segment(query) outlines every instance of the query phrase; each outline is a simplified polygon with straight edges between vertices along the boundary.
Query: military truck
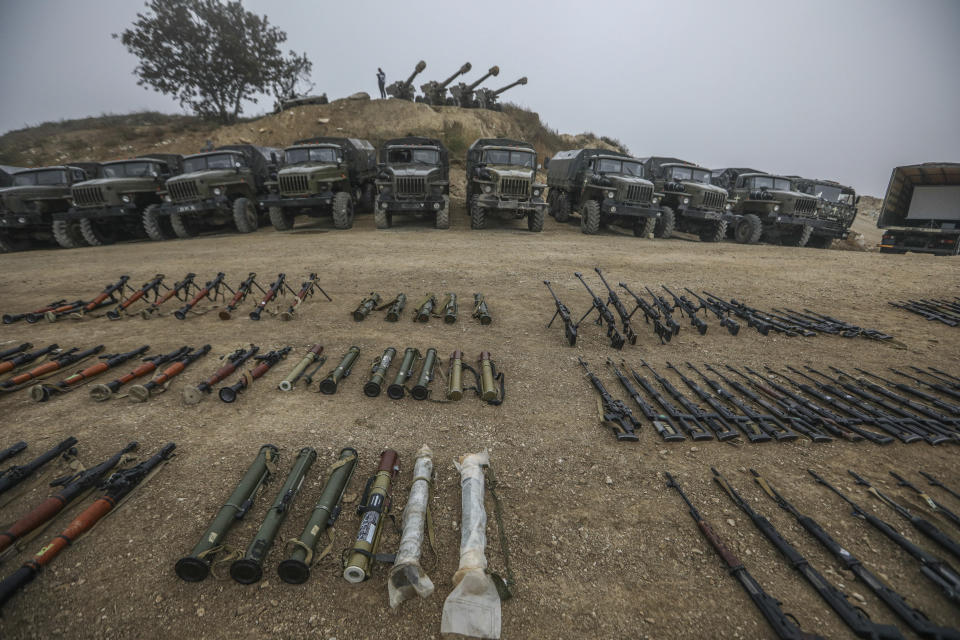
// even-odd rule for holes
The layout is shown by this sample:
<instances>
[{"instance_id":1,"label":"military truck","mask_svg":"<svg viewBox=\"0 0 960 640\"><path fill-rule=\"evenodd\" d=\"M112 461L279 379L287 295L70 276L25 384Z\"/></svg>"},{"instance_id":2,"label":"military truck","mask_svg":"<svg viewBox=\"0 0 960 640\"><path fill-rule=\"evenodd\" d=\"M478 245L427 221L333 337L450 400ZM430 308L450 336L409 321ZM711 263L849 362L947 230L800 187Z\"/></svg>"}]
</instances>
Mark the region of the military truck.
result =
<instances>
[{"instance_id":1,"label":"military truck","mask_svg":"<svg viewBox=\"0 0 960 640\"><path fill-rule=\"evenodd\" d=\"M275 229L282 231L292 229L297 215L316 217L332 217L335 229L347 229L352 227L356 209L369 213L373 209L376 169L376 150L368 140L337 137L316 137L299 140L284 150L284 162L275 179L267 182L267 192L260 200L260 205L268 210L270 220Z\"/></svg>"},{"instance_id":2,"label":"military truck","mask_svg":"<svg viewBox=\"0 0 960 640\"><path fill-rule=\"evenodd\" d=\"M669 238L675 230L695 234L704 242L717 242L726 238L728 226L735 223L740 217L730 212L732 207L725 189L712 184L710 170L690 162L675 158L651 156L643 161L647 177L654 182L654 192L662 194L661 215L653 232L656 237Z\"/></svg>"},{"instance_id":3,"label":"military truck","mask_svg":"<svg viewBox=\"0 0 960 640\"><path fill-rule=\"evenodd\" d=\"M378 229L392 227L394 214L412 213L418 215L433 215L436 229L449 229L449 153L440 140L431 138L410 136L386 141L380 149L378 172L376 183L377 193L374 210L374 218Z\"/></svg>"},{"instance_id":4,"label":"military truck","mask_svg":"<svg viewBox=\"0 0 960 640\"><path fill-rule=\"evenodd\" d=\"M482 138L476 140L468 149L466 167L466 193L472 229L486 229L488 215L492 214L504 219L527 219L528 229L535 232L542 231L546 208L543 196L547 186L536 182L537 155L531 143L503 138Z\"/></svg>"},{"instance_id":5,"label":"military truck","mask_svg":"<svg viewBox=\"0 0 960 640\"><path fill-rule=\"evenodd\" d=\"M886 253L904 253L908 251L945 255L960 255L960 163L935 162L898 167L893 170L884 200L877 221L877 228L884 230L879 251Z\"/></svg>"},{"instance_id":6,"label":"military truck","mask_svg":"<svg viewBox=\"0 0 960 640\"><path fill-rule=\"evenodd\" d=\"M71 206L66 212L56 213L53 217L55 221L65 221L70 225L77 224L86 243L92 246L111 244L121 237L141 237L145 235L143 217L146 210L151 207L155 209L161 205L164 181L181 171L183 157L176 154L153 154L130 159L108 162L101 165L100 177L74 184L71 188ZM165 237L172 237L172 230L168 225L160 231Z\"/></svg>"},{"instance_id":7,"label":"military truck","mask_svg":"<svg viewBox=\"0 0 960 640\"><path fill-rule=\"evenodd\" d=\"M797 192L788 178L746 168L728 168L713 170L712 183L727 190L732 202L732 212L740 216L733 230L733 237L738 243L753 244L763 241L770 243L801 247L806 244L818 222L816 198Z\"/></svg>"},{"instance_id":8,"label":"military truck","mask_svg":"<svg viewBox=\"0 0 960 640\"><path fill-rule=\"evenodd\" d=\"M426 68L426 63L422 60L417 63L414 70L408 78L404 81L396 81L392 83L385 88L385 92L393 98L414 101L416 88L413 83L414 79Z\"/></svg>"},{"instance_id":9,"label":"military truck","mask_svg":"<svg viewBox=\"0 0 960 640\"><path fill-rule=\"evenodd\" d=\"M816 180L803 178L799 176L789 176L793 181L796 191L818 198L817 216L819 223L815 226L806 246L816 248L829 248L834 239L846 239L857 214L857 204L859 199L854 188L829 180Z\"/></svg>"},{"instance_id":10,"label":"military truck","mask_svg":"<svg viewBox=\"0 0 960 640\"><path fill-rule=\"evenodd\" d=\"M11 186L0 190L0 250L7 251L27 249L35 242L55 242L66 249L86 245L78 223L71 223L53 218L54 214L66 211L70 206L71 185L98 176L99 167L98 163L73 163L68 165L34 168L19 171L13 174Z\"/></svg>"},{"instance_id":11,"label":"military truck","mask_svg":"<svg viewBox=\"0 0 960 640\"><path fill-rule=\"evenodd\" d=\"M557 152L549 161L547 168L547 183L550 188L548 200L551 215L559 222L567 222L572 211L579 212L582 233L597 234L602 225L616 225L631 229L636 237L648 237L653 233L660 214L660 199L654 190L654 184L646 178L642 161L620 152L606 149L589 148Z\"/></svg>"},{"instance_id":12,"label":"military truck","mask_svg":"<svg viewBox=\"0 0 960 640\"><path fill-rule=\"evenodd\" d=\"M164 240L161 218L167 217L175 235L181 238L193 237L206 228L221 228L232 223L240 233L250 233L258 228L261 218L258 202L260 197L267 193L266 184L275 172L279 159L279 150L247 144L220 146L212 151L188 156L183 159L183 173L166 180L162 206L145 209L143 216L144 228L150 239Z\"/></svg>"}]
</instances>

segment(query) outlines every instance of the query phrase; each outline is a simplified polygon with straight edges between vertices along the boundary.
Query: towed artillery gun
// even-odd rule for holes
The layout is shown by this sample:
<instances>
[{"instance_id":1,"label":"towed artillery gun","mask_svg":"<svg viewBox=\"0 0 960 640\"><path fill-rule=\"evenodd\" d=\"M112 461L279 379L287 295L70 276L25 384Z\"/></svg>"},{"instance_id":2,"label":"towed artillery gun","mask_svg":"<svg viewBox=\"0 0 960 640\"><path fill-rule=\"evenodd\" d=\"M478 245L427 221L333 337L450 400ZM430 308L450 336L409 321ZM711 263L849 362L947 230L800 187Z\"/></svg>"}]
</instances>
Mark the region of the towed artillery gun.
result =
<instances>
[{"instance_id":1,"label":"towed artillery gun","mask_svg":"<svg viewBox=\"0 0 960 640\"><path fill-rule=\"evenodd\" d=\"M454 73L445 80L441 82L435 81L430 81L420 86L423 95L416 98L416 102L422 102L434 106L453 105L453 99L447 97L447 86L455 79L461 75L468 73L472 68L471 63L467 62Z\"/></svg>"},{"instance_id":2,"label":"towed artillery gun","mask_svg":"<svg viewBox=\"0 0 960 640\"><path fill-rule=\"evenodd\" d=\"M527 85L527 77L521 77L520 79L496 90L485 88L476 90L476 102L475 106L479 108L498 111L502 110L502 106L497 101L499 95L512 88L519 85Z\"/></svg>"},{"instance_id":3,"label":"towed artillery gun","mask_svg":"<svg viewBox=\"0 0 960 640\"><path fill-rule=\"evenodd\" d=\"M454 105L467 108L477 108L477 103L475 93L476 88L489 77L499 75L499 66L492 66L486 73L477 80L469 85L462 82L451 88L450 89Z\"/></svg>"},{"instance_id":4,"label":"towed artillery gun","mask_svg":"<svg viewBox=\"0 0 960 640\"><path fill-rule=\"evenodd\" d=\"M426 63L422 60L417 63L414 70L405 82L396 81L387 86L385 90L387 94L394 98L410 101L414 101L415 88L413 84L414 79L426 68Z\"/></svg>"}]
</instances>

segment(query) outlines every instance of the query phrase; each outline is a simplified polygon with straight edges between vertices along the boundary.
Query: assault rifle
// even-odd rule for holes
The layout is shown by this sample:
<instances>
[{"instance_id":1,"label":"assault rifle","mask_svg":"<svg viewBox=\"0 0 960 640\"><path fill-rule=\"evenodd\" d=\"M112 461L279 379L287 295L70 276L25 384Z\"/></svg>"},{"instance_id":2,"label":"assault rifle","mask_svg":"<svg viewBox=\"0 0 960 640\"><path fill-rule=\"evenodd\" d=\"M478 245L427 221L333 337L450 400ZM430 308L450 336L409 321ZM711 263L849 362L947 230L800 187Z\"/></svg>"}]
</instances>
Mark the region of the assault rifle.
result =
<instances>
[{"instance_id":1,"label":"assault rifle","mask_svg":"<svg viewBox=\"0 0 960 640\"><path fill-rule=\"evenodd\" d=\"M682 317L685 311L687 316L690 320L691 326L695 327L700 335L705 335L708 329L708 325L697 315L698 307L695 307L691 301L684 296L678 296L664 285L660 285L674 300L673 310L679 309Z\"/></svg>"},{"instance_id":2,"label":"assault rifle","mask_svg":"<svg viewBox=\"0 0 960 640\"><path fill-rule=\"evenodd\" d=\"M629 317L632 317L638 309L643 311L645 324L652 324L655 333L659 338L662 344L669 342L673 336L673 331L663 323L660 313L650 305L650 303L633 292L629 288L625 283L619 281L618 285L634 298L637 306L631 312Z\"/></svg>"},{"instance_id":3,"label":"assault rifle","mask_svg":"<svg viewBox=\"0 0 960 640\"><path fill-rule=\"evenodd\" d=\"M565 336L570 346L575 346L577 339L577 333L578 325L572 321L569 309L560 300L552 289L550 281L544 280L543 282L547 287L555 301L556 311L547 327L548 329L559 315L564 324L565 330Z\"/></svg>"},{"instance_id":4,"label":"assault rifle","mask_svg":"<svg viewBox=\"0 0 960 640\"><path fill-rule=\"evenodd\" d=\"M632 345L636 345L637 336L630 323L630 315L627 311L623 303L617 294L610 286L605 279L600 269L597 267L594 269L598 274L603 284L608 291L608 296L607 305L614 307L620 317L626 339Z\"/></svg>"},{"instance_id":5,"label":"assault rifle","mask_svg":"<svg viewBox=\"0 0 960 640\"><path fill-rule=\"evenodd\" d=\"M218 315L221 320L229 320L232 316L232 312L236 310L255 286L264 296L266 293L262 287L256 281L256 272L249 272L248 277L238 286L233 298L230 302Z\"/></svg>"},{"instance_id":6,"label":"assault rifle","mask_svg":"<svg viewBox=\"0 0 960 640\"><path fill-rule=\"evenodd\" d=\"M926 478L931 486L939 487L951 495L958 500L960 500L960 494L942 483L929 473L922 471L918 471L922 476Z\"/></svg>"},{"instance_id":7,"label":"assault rifle","mask_svg":"<svg viewBox=\"0 0 960 640\"><path fill-rule=\"evenodd\" d=\"M854 368L863 374L877 379L897 389L919 398L947 412L960 416L960 406L949 403L924 391L903 383L889 380L856 367ZM904 399L904 404L931 418L960 426L960 419L947 416L933 411L924 405ZM931 388L947 395L954 395L960 398L960 394L942 385L932 385L902 372L894 368L890 368L894 373L917 381L925 384ZM890 394L891 398L896 394Z\"/></svg>"},{"instance_id":8,"label":"assault rifle","mask_svg":"<svg viewBox=\"0 0 960 640\"><path fill-rule=\"evenodd\" d=\"M716 438L721 442L735 438L739 435L737 431L715 420L711 419L694 403L687 398L667 379L662 376L648 364L645 360L641 359L641 365L647 368L658 382L687 411L687 417L701 428L705 425L716 434Z\"/></svg>"},{"instance_id":9,"label":"assault rifle","mask_svg":"<svg viewBox=\"0 0 960 640\"><path fill-rule=\"evenodd\" d=\"M926 305L918 301L901 301L897 302L887 301L890 306L910 312L919 315L928 321L936 321L951 327L955 327L960 326L960 314L955 314L948 311Z\"/></svg>"},{"instance_id":10,"label":"assault rifle","mask_svg":"<svg viewBox=\"0 0 960 640\"><path fill-rule=\"evenodd\" d=\"M678 335L681 327L672 316L672 308L667 302L665 298L654 293L649 287L645 286L646 291L651 295L655 305L661 313L665 323L672 332L674 336Z\"/></svg>"},{"instance_id":11,"label":"assault rifle","mask_svg":"<svg viewBox=\"0 0 960 640\"><path fill-rule=\"evenodd\" d=\"M689 436L693 441L700 441L713 440L713 435L704 429L691 415L681 413L678 408L661 395L649 380L642 376L635 370L630 367L630 372L636 382L663 408L674 424L678 424Z\"/></svg>"},{"instance_id":12,"label":"assault rifle","mask_svg":"<svg viewBox=\"0 0 960 640\"><path fill-rule=\"evenodd\" d=\"M699 398L710 406L721 421L727 425L739 425L746 435L750 442L763 442L770 441L771 437L766 431L762 430L752 418L746 414L742 416L736 414L729 410L718 398L701 387L693 380L687 377L678 369L667 361L667 366L677 374L681 379ZM687 366L704 377L691 363L686 362Z\"/></svg>"},{"instance_id":13,"label":"assault rifle","mask_svg":"<svg viewBox=\"0 0 960 640\"><path fill-rule=\"evenodd\" d=\"M892 340L893 336L884 333L874 329L863 328L852 324L845 321L804 308L804 312L822 321L836 326L844 337L862 337L875 340L884 341Z\"/></svg>"},{"instance_id":14,"label":"assault rifle","mask_svg":"<svg viewBox=\"0 0 960 640\"><path fill-rule=\"evenodd\" d=\"M640 428L640 423L636 420L628 407L621 401L611 396L597 376L589 370L587 363L583 359L578 357L578 362L585 371L588 378L600 397L602 407L601 414L602 421L611 427L618 441L638 441L639 438L635 430Z\"/></svg>"},{"instance_id":15,"label":"assault rifle","mask_svg":"<svg viewBox=\"0 0 960 640\"><path fill-rule=\"evenodd\" d=\"M934 499L921 489L917 487L893 471L889 471L890 475L898 481L898 486L906 487L918 494L920 498L924 500L932 511L946 517L953 522L956 526L960 527L960 517L944 505Z\"/></svg>"},{"instance_id":16,"label":"assault rifle","mask_svg":"<svg viewBox=\"0 0 960 640\"><path fill-rule=\"evenodd\" d=\"M701 377L708 386L719 396L737 408L754 424L756 429L771 436L779 441L792 441L799 438L798 433L778 418L779 413L751 390L728 378L708 364L703 365L709 370L744 397L763 407L769 411L767 415L761 414L753 409L745 400L732 393L723 387L718 380L709 377L687 361L687 366ZM807 436L814 440L814 435Z\"/></svg>"},{"instance_id":17,"label":"assault rifle","mask_svg":"<svg viewBox=\"0 0 960 640\"><path fill-rule=\"evenodd\" d=\"M204 287L198 290L194 297L187 302L183 307L174 312L174 316L180 320L185 320L189 311L204 298L207 297L214 301L221 295L220 288L222 286L228 289L232 293L236 293L224 282L225 274L219 271L213 280L207 281Z\"/></svg>"},{"instance_id":18,"label":"assault rifle","mask_svg":"<svg viewBox=\"0 0 960 640\"><path fill-rule=\"evenodd\" d=\"M580 272L573 273L581 282L585 287L592 298L592 306L580 319L577 323L578 327L594 310L599 314L595 322L598 325L606 322L607 328L607 336L610 340L611 346L616 349L620 349L624 346L625 340L618 330L616 325L616 321L612 313L601 298L596 295L585 281Z\"/></svg>"},{"instance_id":19,"label":"assault rifle","mask_svg":"<svg viewBox=\"0 0 960 640\"><path fill-rule=\"evenodd\" d=\"M680 433L670 420L669 416L657 412L639 393L624 373L612 361L608 356L606 361L625 390L638 406L643 414L652 424L664 441L669 442L685 441L687 437Z\"/></svg>"},{"instance_id":20,"label":"assault rifle","mask_svg":"<svg viewBox=\"0 0 960 640\"><path fill-rule=\"evenodd\" d=\"M159 296L159 289L165 277L163 274L156 274L153 279L143 284L140 289L134 291L131 295L121 302L113 309L107 311L106 315L109 319L114 320L119 319L124 311L137 301L145 297L148 293L152 292L155 301Z\"/></svg>"},{"instance_id":21,"label":"assault rifle","mask_svg":"<svg viewBox=\"0 0 960 640\"><path fill-rule=\"evenodd\" d=\"M729 317L728 313L715 303L702 297L687 287L684 287L685 290L696 298L700 305L697 310L703 309L714 314L722 326L726 328L730 334L735 336L739 333L740 325L736 321Z\"/></svg>"},{"instance_id":22,"label":"assault rifle","mask_svg":"<svg viewBox=\"0 0 960 640\"><path fill-rule=\"evenodd\" d=\"M957 385L921 369L911 366L914 371L933 378L936 382L931 384L931 383L903 372L895 368L890 368L891 371L909 379L911 379L942 394L950 396L960 400L960 390Z\"/></svg>"}]
</instances>

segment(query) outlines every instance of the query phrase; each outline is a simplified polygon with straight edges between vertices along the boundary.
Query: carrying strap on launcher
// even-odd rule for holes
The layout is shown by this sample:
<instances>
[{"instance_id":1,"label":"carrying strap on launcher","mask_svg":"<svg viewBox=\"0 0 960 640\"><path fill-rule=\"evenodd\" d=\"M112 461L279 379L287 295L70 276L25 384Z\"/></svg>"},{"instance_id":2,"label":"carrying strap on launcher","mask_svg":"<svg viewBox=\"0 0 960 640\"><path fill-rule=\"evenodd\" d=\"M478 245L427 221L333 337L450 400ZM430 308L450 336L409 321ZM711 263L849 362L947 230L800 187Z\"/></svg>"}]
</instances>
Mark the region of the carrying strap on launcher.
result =
<instances>
[{"instance_id":1,"label":"carrying strap on launcher","mask_svg":"<svg viewBox=\"0 0 960 640\"><path fill-rule=\"evenodd\" d=\"M515 581L511 563L508 541L506 535L503 520L503 511L502 504L496 492L497 487L499 486L492 468L487 465L485 477L487 489L494 503L494 516L497 523L499 541L504 562L504 571L506 575L506 580L498 574L487 570L493 580L501 600L505 601L512 597L512 590L515 586Z\"/></svg>"}]
</instances>

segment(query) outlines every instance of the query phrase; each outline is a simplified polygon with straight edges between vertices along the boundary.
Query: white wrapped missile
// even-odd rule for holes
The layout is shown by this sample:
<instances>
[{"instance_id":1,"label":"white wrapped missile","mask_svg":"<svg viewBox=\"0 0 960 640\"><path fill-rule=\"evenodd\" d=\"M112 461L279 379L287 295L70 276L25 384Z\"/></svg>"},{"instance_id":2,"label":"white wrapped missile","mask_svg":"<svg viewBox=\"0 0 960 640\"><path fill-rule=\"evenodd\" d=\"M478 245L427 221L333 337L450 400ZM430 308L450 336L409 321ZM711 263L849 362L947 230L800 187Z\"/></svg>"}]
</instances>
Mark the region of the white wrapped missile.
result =
<instances>
[{"instance_id":1,"label":"white wrapped missile","mask_svg":"<svg viewBox=\"0 0 960 640\"><path fill-rule=\"evenodd\" d=\"M417 595L422 598L430 596L434 590L433 583L420 566L421 549L424 536L430 493L430 485L433 471L432 452L428 445L423 445L417 454L409 497L403 512L403 530L394 564L389 574L388 585L389 602L392 609L397 607L400 603Z\"/></svg>"},{"instance_id":2,"label":"white wrapped missile","mask_svg":"<svg viewBox=\"0 0 960 640\"><path fill-rule=\"evenodd\" d=\"M454 633L480 638L499 639L501 630L501 601L494 582L486 572L487 562L485 555L486 536L485 532L487 520L484 505L484 470L489 464L489 454L486 450L480 453L465 455L455 464L461 475L462 509L462 519L459 569L453 577L454 588L444 602L441 626L441 633Z\"/></svg>"}]
</instances>

